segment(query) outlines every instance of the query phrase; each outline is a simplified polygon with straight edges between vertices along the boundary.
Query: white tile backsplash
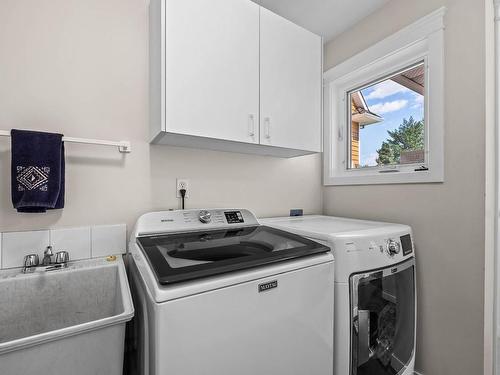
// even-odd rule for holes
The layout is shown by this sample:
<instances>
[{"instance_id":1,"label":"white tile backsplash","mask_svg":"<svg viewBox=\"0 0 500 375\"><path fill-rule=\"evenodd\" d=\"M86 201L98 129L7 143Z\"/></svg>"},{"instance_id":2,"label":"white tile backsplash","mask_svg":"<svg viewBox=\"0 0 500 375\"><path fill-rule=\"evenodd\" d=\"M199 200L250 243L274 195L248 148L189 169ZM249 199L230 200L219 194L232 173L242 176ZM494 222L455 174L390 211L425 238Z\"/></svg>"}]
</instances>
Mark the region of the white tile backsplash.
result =
<instances>
[{"instance_id":1,"label":"white tile backsplash","mask_svg":"<svg viewBox=\"0 0 500 375\"><path fill-rule=\"evenodd\" d=\"M96 257L126 253L126 224L119 224L117 225L109 225L93 226L91 235L92 241L92 257Z\"/></svg>"},{"instance_id":2,"label":"white tile backsplash","mask_svg":"<svg viewBox=\"0 0 500 375\"><path fill-rule=\"evenodd\" d=\"M70 256L70 260L79 260L110 255L122 254L126 253L126 224L119 224L115 225L108 225L67 228L44 230L12 232L8 232L0 233L0 268L11 268L22 267L24 258L27 254L37 253L41 262L43 258L43 253L48 245L53 246L54 255L57 251L68 251Z\"/></svg>"},{"instance_id":3,"label":"white tile backsplash","mask_svg":"<svg viewBox=\"0 0 500 375\"><path fill-rule=\"evenodd\" d=\"M82 227L78 228L67 228L50 230L50 241L54 254L59 251L69 251L70 260L76 260L87 259L91 257L91 232L90 227Z\"/></svg>"},{"instance_id":4,"label":"white tile backsplash","mask_svg":"<svg viewBox=\"0 0 500 375\"><path fill-rule=\"evenodd\" d=\"M49 244L49 230L41 230L39 231L11 232L2 233L2 268L22 267L24 256L30 254L38 254L41 260L43 257L43 253L45 249Z\"/></svg>"}]
</instances>

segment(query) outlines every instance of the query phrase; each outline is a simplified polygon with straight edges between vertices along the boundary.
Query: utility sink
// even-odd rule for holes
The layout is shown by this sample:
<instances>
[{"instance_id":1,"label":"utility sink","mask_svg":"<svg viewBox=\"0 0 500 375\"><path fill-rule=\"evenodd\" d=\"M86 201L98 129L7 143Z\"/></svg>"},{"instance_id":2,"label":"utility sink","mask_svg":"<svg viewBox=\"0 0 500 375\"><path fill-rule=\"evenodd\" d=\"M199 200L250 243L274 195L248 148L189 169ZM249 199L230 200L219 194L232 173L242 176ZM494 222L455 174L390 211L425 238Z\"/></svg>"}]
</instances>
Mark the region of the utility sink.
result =
<instances>
[{"instance_id":1,"label":"utility sink","mask_svg":"<svg viewBox=\"0 0 500 375\"><path fill-rule=\"evenodd\" d=\"M122 374L125 330L125 325L133 316L134 311L123 260L119 258L95 259L69 263L67 268L50 271L38 271L28 274L22 274L20 269L0 271L0 373L10 375L49 374L53 375L82 374Z\"/></svg>"}]
</instances>

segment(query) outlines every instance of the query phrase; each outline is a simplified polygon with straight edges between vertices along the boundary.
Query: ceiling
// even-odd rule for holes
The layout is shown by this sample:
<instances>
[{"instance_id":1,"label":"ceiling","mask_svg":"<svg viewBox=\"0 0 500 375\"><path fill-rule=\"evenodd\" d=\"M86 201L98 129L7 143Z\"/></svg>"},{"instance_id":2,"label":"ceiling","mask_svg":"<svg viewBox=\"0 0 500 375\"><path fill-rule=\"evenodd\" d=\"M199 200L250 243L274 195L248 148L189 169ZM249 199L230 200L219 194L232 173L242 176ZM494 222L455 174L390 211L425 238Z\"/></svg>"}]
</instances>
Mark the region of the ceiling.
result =
<instances>
[{"instance_id":1,"label":"ceiling","mask_svg":"<svg viewBox=\"0 0 500 375\"><path fill-rule=\"evenodd\" d=\"M324 37L325 42L332 39L344 31L348 29L386 3L389 0L253 0L253 1L274 12L315 33Z\"/></svg>"}]
</instances>

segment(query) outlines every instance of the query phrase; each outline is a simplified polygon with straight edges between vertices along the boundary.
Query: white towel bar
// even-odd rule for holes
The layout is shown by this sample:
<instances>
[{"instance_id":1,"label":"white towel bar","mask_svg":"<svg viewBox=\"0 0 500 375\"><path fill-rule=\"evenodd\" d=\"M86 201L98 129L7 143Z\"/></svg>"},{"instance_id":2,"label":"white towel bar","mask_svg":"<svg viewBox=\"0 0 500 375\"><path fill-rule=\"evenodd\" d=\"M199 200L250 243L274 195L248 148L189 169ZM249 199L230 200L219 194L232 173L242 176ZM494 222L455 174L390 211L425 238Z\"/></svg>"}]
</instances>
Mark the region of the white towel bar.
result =
<instances>
[{"instance_id":1,"label":"white towel bar","mask_svg":"<svg viewBox=\"0 0 500 375\"><path fill-rule=\"evenodd\" d=\"M124 153L131 153L131 146L130 142L126 141L118 141L120 142L102 140L92 139L80 138L66 137L62 137L64 142L74 143L99 145L106 146L113 146L118 148L119 152ZM0 130L0 136L10 137L10 131Z\"/></svg>"}]
</instances>

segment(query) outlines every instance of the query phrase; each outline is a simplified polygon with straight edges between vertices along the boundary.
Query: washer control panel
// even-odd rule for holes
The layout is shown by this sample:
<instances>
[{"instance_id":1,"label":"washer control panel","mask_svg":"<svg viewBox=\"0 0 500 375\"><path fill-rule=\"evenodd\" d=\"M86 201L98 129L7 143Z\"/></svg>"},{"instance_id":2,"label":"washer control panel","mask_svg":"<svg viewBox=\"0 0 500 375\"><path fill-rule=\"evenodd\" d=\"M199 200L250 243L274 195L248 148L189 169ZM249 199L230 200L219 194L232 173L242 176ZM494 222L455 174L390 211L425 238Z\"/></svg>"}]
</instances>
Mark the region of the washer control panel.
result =
<instances>
[{"instance_id":1,"label":"washer control panel","mask_svg":"<svg viewBox=\"0 0 500 375\"><path fill-rule=\"evenodd\" d=\"M220 229L229 227L242 226L249 226L260 225L254 214L245 209L229 209L197 209L155 212L148 213L144 215L139 219L135 230L136 236L140 236L155 233L166 233L212 229Z\"/></svg>"},{"instance_id":2,"label":"washer control panel","mask_svg":"<svg viewBox=\"0 0 500 375\"><path fill-rule=\"evenodd\" d=\"M242 215L241 211L227 211L225 212L224 213L225 217L228 224L233 224L244 223L244 219Z\"/></svg>"},{"instance_id":3,"label":"washer control panel","mask_svg":"<svg viewBox=\"0 0 500 375\"><path fill-rule=\"evenodd\" d=\"M239 224L245 222L241 211L224 211L223 215L224 214L227 224ZM205 224L211 223L212 218L212 213L208 210L201 210L198 215L199 221ZM221 217L221 213L216 213L215 218L220 222Z\"/></svg>"},{"instance_id":4,"label":"washer control panel","mask_svg":"<svg viewBox=\"0 0 500 375\"><path fill-rule=\"evenodd\" d=\"M200 222L207 224L211 221L211 215L210 211L206 210L201 210L198 215L198 218Z\"/></svg>"}]
</instances>

